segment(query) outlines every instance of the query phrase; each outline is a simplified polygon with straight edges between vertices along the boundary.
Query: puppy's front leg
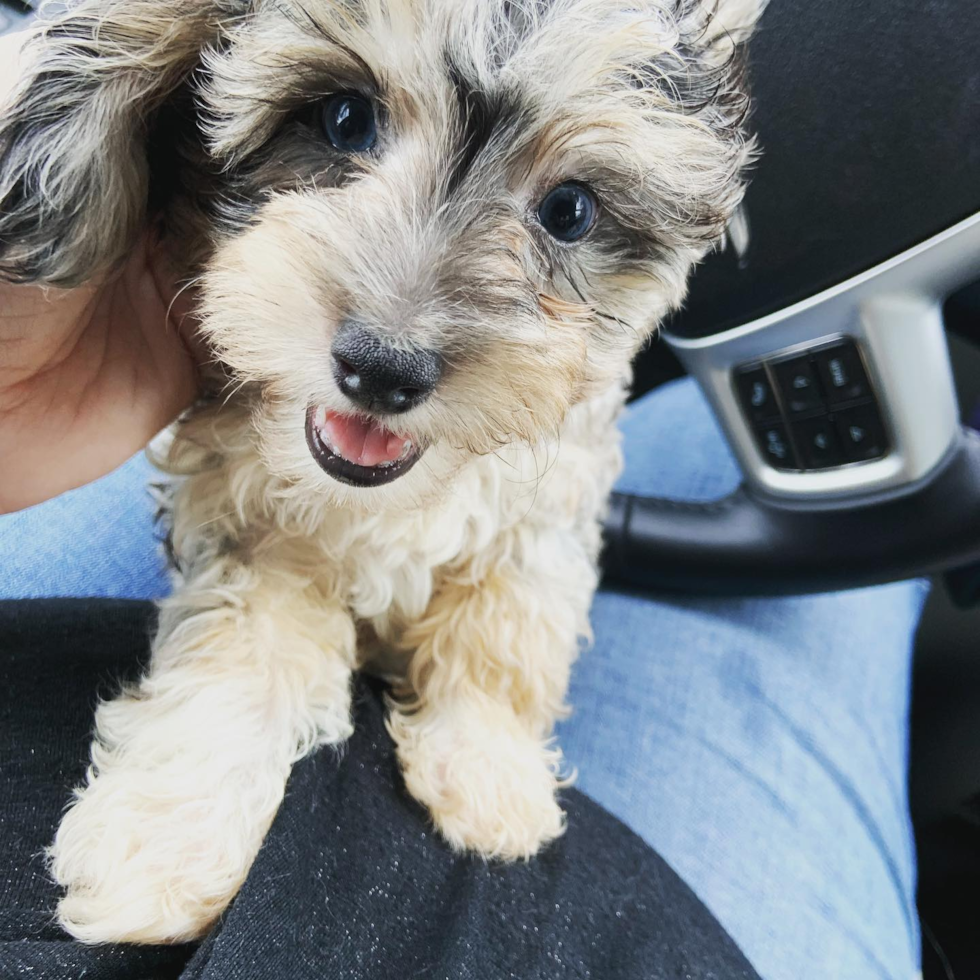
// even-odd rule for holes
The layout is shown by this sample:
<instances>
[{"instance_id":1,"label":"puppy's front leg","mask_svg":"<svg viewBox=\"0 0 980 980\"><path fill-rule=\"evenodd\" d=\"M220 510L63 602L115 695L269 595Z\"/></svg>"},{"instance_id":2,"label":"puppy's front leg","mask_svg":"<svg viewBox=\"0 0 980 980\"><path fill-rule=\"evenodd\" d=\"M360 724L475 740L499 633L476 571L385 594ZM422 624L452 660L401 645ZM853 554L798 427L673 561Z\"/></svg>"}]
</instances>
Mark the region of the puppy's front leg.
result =
<instances>
[{"instance_id":1,"label":"puppy's front leg","mask_svg":"<svg viewBox=\"0 0 980 980\"><path fill-rule=\"evenodd\" d=\"M278 808L292 763L318 744L341 742L351 733L349 684L356 637L348 614L306 580L265 563L242 565L223 559L208 566L164 606L149 672L137 687L100 706L87 781L64 818L50 853L54 878L68 890L57 911L64 928L83 941L171 942L196 938L206 931L238 892Z\"/></svg>"},{"instance_id":2,"label":"puppy's front leg","mask_svg":"<svg viewBox=\"0 0 980 980\"><path fill-rule=\"evenodd\" d=\"M422 621L412 628L405 640L415 650L410 672L412 694L395 705L390 723L409 791L428 808L439 830L455 848L474 850L487 857L509 860L529 857L562 832L564 816L556 800L562 754L550 739L556 719L565 713L564 700L570 667L587 626L588 608L595 585L595 572L583 552L558 532L533 532L498 543L498 557L488 564L483 560L445 580Z\"/></svg>"}]
</instances>

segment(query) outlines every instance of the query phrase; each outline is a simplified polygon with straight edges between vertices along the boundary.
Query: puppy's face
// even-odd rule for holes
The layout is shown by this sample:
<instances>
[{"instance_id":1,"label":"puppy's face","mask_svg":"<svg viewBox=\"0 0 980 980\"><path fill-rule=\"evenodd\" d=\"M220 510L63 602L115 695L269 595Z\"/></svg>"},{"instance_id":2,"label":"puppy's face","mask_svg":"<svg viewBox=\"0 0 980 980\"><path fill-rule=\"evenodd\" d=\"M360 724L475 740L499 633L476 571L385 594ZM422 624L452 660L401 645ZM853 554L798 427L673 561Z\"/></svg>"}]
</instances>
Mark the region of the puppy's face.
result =
<instances>
[{"instance_id":1,"label":"puppy's face","mask_svg":"<svg viewBox=\"0 0 980 980\"><path fill-rule=\"evenodd\" d=\"M204 335L248 397L265 464L299 490L372 508L420 503L444 489L465 460L518 441L533 444L556 433L571 406L624 377L629 361L665 312L681 300L690 266L718 239L742 192L741 172L751 152L742 129L746 105L729 27L748 27L759 0L265 0L241 5L225 0L219 40L206 47L195 75L197 127L212 175L188 200L207 223L211 251L202 282Z\"/></svg>"},{"instance_id":2,"label":"puppy's face","mask_svg":"<svg viewBox=\"0 0 980 980\"><path fill-rule=\"evenodd\" d=\"M236 377L257 383L256 422L268 462L278 473L334 496L401 505L440 490L463 460L518 440L530 444L555 433L571 405L624 376L629 360L666 310L680 300L689 267L720 234L741 190L739 176L747 152L739 130L745 100L731 87L730 66L679 32L707 31L702 9L687 3L688 23L677 22L684 4L580 0L525 5L478 0L284 0L261 6L223 52L210 58L203 95L210 112L210 150L224 164L227 183L216 211L223 241L207 274L205 332Z\"/></svg>"}]
</instances>

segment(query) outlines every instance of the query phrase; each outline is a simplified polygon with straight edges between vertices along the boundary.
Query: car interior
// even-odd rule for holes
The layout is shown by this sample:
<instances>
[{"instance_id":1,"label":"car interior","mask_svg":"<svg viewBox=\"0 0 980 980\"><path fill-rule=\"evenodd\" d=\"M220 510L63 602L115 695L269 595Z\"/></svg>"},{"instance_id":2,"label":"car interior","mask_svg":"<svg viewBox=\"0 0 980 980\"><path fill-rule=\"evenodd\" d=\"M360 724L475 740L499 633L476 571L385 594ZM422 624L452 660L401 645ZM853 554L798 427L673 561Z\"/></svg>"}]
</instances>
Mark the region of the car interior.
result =
<instances>
[{"instance_id":1,"label":"car interior","mask_svg":"<svg viewBox=\"0 0 980 980\"><path fill-rule=\"evenodd\" d=\"M701 382L746 476L746 493L759 507L741 507L736 527L696 511L680 533L638 506L626 535L616 513L615 540L628 539L613 564L623 578L669 588L669 566L685 551L683 589L714 593L808 591L929 573L935 582L917 638L912 704L910 796L919 857L919 895L925 980L980 976L980 938L974 917L980 876L980 569L976 520L980 470L946 483L957 463L944 453L971 455L980 418L980 187L980 18L971 0L923 4L910 0L825 0L821 4L774 0L749 51L755 125L762 149L739 226L696 273L687 305L637 365L637 394L689 371ZM922 472L890 477L873 471L919 440L931 447ZM851 428L868 432L863 448L851 439ZM763 547L775 532L780 535L779 551Z\"/></svg>"},{"instance_id":2,"label":"car interior","mask_svg":"<svg viewBox=\"0 0 980 980\"><path fill-rule=\"evenodd\" d=\"M929 576L934 585L917 640L911 722L911 807L919 854L919 897L925 980L980 976L980 931L976 927L976 895L980 887L980 443L980 304L980 23L975 0L772 0L749 52L755 120L761 151L745 203L724 244L696 272L688 302L636 363L635 396L689 373L698 380L744 473L744 485L722 506L615 497L607 526L606 575L632 585L703 595L802 594ZM26 26L36 5L0 0L0 34Z\"/></svg>"}]
</instances>

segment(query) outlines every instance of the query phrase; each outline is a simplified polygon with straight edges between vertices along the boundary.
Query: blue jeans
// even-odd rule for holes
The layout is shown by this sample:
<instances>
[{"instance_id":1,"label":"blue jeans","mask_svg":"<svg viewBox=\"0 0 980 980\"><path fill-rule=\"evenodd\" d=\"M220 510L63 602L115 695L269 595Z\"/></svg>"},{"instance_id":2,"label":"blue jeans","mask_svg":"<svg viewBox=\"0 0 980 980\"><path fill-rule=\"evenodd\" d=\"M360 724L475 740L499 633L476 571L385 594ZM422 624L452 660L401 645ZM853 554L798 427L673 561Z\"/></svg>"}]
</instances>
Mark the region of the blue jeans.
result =
<instances>
[{"instance_id":1,"label":"blue jeans","mask_svg":"<svg viewBox=\"0 0 980 980\"><path fill-rule=\"evenodd\" d=\"M914 902L915 858L906 798L909 691L912 641L927 587L916 582L829 596L745 601L643 597L605 590L596 598L593 615L596 642L574 671L570 700L576 711L559 733L567 758L578 767L580 787L626 822L672 864L730 933L766 980L910 980L919 969L919 935ZM153 506L145 489L152 472L141 456L99 482L17 515L0 518L0 598L67 596L158 598L170 589L152 526ZM695 385L686 381L666 386L632 407L624 422L628 465L620 486L631 492L701 500L720 497L739 483L739 473Z\"/></svg>"}]
</instances>

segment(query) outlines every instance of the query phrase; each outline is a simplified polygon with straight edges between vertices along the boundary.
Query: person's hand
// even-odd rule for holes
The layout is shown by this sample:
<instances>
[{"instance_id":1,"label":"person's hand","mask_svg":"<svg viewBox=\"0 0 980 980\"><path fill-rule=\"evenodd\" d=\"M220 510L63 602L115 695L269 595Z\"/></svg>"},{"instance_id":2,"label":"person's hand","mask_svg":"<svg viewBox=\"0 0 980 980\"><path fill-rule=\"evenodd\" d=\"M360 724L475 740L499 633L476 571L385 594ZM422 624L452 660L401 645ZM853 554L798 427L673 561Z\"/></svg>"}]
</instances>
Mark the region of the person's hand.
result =
<instances>
[{"instance_id":1,"label":"person's hand","mask_svg":"<svg viewBox=\"0 0 980 980\"><path fill-rule=\"evenodd\" d=\"M162 253L147 234L119 273L105 283L69 290L0 284L0 514L21 509L92 481L121 465L192 402L196 389L196 365L187 345L189 299L179 295ZM0 111L18 76L17 62L24 35L0 37Z\"/></svg>"}]
</instances>

